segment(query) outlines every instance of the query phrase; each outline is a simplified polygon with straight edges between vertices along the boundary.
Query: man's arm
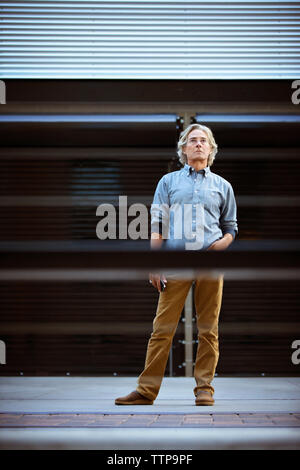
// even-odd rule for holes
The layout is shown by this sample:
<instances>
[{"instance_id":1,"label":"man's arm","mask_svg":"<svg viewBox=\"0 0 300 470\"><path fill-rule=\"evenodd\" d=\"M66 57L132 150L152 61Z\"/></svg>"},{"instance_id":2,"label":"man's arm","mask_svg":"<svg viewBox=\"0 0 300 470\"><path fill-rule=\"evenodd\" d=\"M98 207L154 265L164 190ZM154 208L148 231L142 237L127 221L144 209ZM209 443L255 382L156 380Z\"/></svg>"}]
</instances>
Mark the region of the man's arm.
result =
<instances>
[{"instance_id":1,"label":"man's arm","mask_svg":"<svg viewBox=\"0 0 300 470\"><path fill-rule=\"evenodd\" d=\"M209 247L207 251L213 250L216 251L226 250L233 241L234 239L233 235L230 233L225 233L223 237L215 242Z\"/></svg>"},{"instance_id":2,"label":"man's arm","mask_svg":"<svg viewBox=\"0 0 300 470\"><path fill-rule=\"evenodd\" d=\"M151 234L151 249L160 249L163 243L163 239L162 234L154 232L152 233Z\"/></svg>"},{"instance_id":3,"label":"man's arm","mask_svg":"<svg viewBox=\"0 0 300 470\"><path fill-rule=\"evenodd\" d=\"M237 220L237 208L233 189L231 185L229 184L225 199L224 204L222 208L220 219L220 225L223 233L223 237L212 244L208 249L208 251L213 250L226 250L233 241L238 231Z\"/></svg>"},{"instance_id":4,"label":"man's arm","mask_svg":"<svg viewBox=\"0 0 300 470\"><path fill-rule=\"evenodd\" d=\"M229 183L221 213L220 218L220 225L223 234L223 238L215 242L210 248L211 249L223 250L227 248L232 243L236 236L238 232L237 217L237 209L235 197L233 189Z\"/></svg>"},{"instance_id":5,"label":"man's arm","mask_svg":"<svg viewBox=\"0 0 300 470\"><path fill-rule=\"evenodd\" d=\"M151 206L151 249L161 249L164 242L163 236L164 230L167 231L168 229L169 218L168 215L169 201L168 190L167 184L166 177L162 177L159 182L156 189L154 196L153 202ZM154 288L161 292L160 280L162 280L166 283L167 281L165 277L159 273L149 273L149 279Z\"/></svg>"},{"instance_id":6,"label":"man's arm","mask_svg":"<svg viewBox=\"0 0 300 470\"><path fill-rule=\"evenodd\" d=\"M166 284L167 282L165 276L160 274L161 273L150 273L149 276L149 280L153 286L155 288L160 292L161 292L161 288L160 281L163 280ZM154 232L152 233L151 234L151 249L160 249L164 241L163 240L162 234Z\"/></svg>"}]
</instances>

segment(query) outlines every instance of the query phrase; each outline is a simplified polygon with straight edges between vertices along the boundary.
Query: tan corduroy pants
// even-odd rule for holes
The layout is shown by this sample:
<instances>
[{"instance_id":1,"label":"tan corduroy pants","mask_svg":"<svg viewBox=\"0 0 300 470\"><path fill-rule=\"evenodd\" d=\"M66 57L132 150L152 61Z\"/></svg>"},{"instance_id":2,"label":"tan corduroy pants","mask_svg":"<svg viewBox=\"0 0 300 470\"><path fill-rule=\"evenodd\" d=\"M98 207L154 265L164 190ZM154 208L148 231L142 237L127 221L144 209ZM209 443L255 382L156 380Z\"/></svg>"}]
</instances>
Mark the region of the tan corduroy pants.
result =
<instances>
[{"instance_id":1,"label":"tan corduroy pants","mask_svg":"<svg viewBox=\"0 0 300 470\"><path fill-rule=\"evenodd\" d=\"M218 326L219 315L221 306L223 289L223 275L216 278L206 276L192 280L176 280L167 278L167 288L160 294L156 314L153 324L153 330L148 345L144 369L138 379L137 391L144 396L152 400L157 397L165 371L171 345L190 287L194 284L194 300L197 317L198 343L194 372L196 383L194 390L195 397L199 389L214 393L214 389L211 384L219 357Z\"/></svg>"}]
</instances>

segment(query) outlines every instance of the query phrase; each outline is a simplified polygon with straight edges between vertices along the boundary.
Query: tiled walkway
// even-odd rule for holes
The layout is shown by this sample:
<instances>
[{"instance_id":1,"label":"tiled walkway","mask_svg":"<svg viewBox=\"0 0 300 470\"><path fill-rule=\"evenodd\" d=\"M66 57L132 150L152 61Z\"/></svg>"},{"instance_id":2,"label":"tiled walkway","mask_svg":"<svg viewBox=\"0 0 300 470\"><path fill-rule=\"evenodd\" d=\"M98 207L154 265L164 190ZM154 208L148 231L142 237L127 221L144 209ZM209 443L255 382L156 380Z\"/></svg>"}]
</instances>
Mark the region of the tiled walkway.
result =
<instances>
[{"instance_id":1,"label":"tiled walkway","mask_svg":"<svg viewBox=\"0 0 300 470\"><path fill-rule=\"evenodd\" d=\"M90 427L100 427L139 428L144 427L149 428L192 427L241 427L245 428L254 427L300 427L300 414L290 413L267 414L255 413L229 413L225 414L217 413L179 414L174 415L170 414L140 414L136 415L132 414L74 414L70 413L48 414L22 414L2 413L0 416L0 427Z\"/></svg>"},{"instance_id":2,"label":"tiled walkway","mask_svg":"<svg viewBox=\"0 0 300 470\"><path fill-rule=\"evenodd\" d=\"M115 398L126 394L136 388L136 377L0 377L0 449L36 449L52 450L57 449L121 450L128 449L150 450L179 449L193 450L240 449L300 449L300 377L216 377L213 383L215 390L215 406L195 406L195 399L193 394L194 378L177 377L165 378L158 396L152 406L115 406Z\"/></svg>"}]
</instances>

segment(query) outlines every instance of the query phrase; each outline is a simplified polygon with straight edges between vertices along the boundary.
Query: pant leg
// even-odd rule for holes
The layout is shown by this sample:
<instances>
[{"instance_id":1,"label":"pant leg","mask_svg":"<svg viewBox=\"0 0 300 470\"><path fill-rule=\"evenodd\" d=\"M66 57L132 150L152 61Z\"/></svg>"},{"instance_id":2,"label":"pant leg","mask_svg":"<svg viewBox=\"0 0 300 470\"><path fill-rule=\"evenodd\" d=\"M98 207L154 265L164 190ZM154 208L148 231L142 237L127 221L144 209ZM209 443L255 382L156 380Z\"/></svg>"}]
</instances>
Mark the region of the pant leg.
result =
<instances>
[{"instance_id":1,"label":"pant leg","mask_svg":"<svg viewBox=\"0 0 300 470\"><path fill-rule=\"evenodd\" d=\"M194 298L197 317L198 341L198 346L194 370L194 374L196 382L196 386L194 389L195 396L200 389L214 393L214 389L210 382L213 380L219 356L218 327L222 298L223 288L223 275L217 278L200 278L195 281Z\"/></svg>"},{"instance_id":2,"label":"pant leg","mask_svg":"<svg viewBox=\"0 0 300 470\"><path fill-rule=\"evenodd\" d=\"M153 330L148 344L144 370L139 377L137 391L149 399L154 400L158 394L165 371L169 354L170 348L187 295L193 281L191 280L174 280L168 279L166 290L160 293L156 314L153 324Z\"/></svg>"}]
</instances>

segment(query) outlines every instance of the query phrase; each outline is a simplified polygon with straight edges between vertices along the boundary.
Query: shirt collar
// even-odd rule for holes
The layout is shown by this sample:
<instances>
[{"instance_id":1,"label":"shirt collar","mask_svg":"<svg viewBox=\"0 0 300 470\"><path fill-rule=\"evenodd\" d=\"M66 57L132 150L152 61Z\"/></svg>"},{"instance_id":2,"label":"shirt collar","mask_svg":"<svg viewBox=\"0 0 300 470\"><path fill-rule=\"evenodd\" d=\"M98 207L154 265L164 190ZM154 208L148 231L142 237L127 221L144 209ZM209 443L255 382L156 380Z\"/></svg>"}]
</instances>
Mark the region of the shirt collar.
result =
<instances>
[{"instance_id":1,"label":"shirt collar","mask_svg":"<svg viewBox=\"0 0 300 470\"><path fill-rule=\"evenodd\" d=\"M188 176L192 174L191 173L195 171L193 167L192 167L186 163L183 168L183 169L187 174ZM201 170L197 173L204 173L204 176L207 177L209 175L210 171L210 167L208 166Z\"/></svg>"}]
</instances>

